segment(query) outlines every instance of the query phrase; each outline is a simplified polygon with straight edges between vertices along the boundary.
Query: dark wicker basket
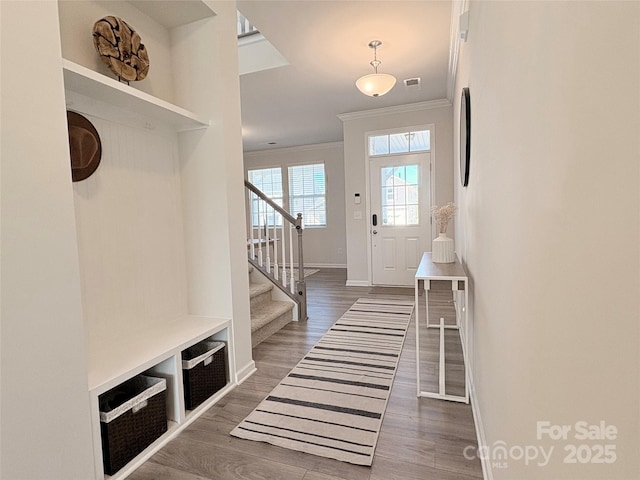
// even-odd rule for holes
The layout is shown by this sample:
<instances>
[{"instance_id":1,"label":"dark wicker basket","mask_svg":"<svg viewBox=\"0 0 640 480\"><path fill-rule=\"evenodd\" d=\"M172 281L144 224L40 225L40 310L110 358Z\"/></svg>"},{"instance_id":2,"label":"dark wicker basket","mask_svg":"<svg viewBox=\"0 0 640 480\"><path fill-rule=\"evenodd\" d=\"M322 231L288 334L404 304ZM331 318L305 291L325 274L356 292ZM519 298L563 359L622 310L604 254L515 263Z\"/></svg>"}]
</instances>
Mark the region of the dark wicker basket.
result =
<instances>
[{"instance_id":1,"label":"dark wicker basket","mask_svg":"<svg viewBox=\"0 0 640 480\"><path fill-rule=\"evenodd\" d=\"M193 410L227 384L226 345L222 342L205 340L182 352L183 366L183 378L185 401L186 410ZM187 362L192 361L202 356L199 362L190 368L186 367Z\"/></svg>"},{"instance_id":2,"label":"dark wicker basket","mask_svg":"<svg viewBox=\"0 0 640 480\"><path fill-rule=\"evenodd\" d=\"M166 383L164 379L158 379L139 375L100 396L101 428L102 448L105 474L113 475L164 433L168 429L166 403ZM144 397L151 389L155 385L161 382L164 388L136 405L126 406L127 410L115 418L103 421L103 417L124 404L141 395Z\"/></svg>"}]
</instances>

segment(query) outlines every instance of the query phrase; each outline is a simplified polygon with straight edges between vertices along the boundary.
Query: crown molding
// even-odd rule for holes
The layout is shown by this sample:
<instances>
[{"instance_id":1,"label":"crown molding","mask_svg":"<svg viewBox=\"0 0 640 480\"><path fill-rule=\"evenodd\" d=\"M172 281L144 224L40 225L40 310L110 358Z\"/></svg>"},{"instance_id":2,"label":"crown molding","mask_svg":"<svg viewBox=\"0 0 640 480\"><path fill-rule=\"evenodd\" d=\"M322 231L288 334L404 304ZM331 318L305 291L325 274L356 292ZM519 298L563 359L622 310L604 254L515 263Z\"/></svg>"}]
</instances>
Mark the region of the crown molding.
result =
<instances>
[{"instance_id":1,"label":"crown molding","mask_svg":"<svg viewBox=\"0 0 640 480\"><path fill-rule=\"evenodd\" d=\"M449 55L447 82L447 98L451 103L453 100L457 72L461 38L460 37L460 17L464 12L468 10L467 0L457 0L452 3L450 30Z\"/></svg>"},{"instance_id":2,"label":"crown molding","mask_svg":"<svg viewBox=\"0 0 640 480\"><path fill-rule=\"evenodd\" d=\"M437 100L433 100L409 104L386 107L362 111L345 113L337 115L337 116L342 122L351 120L404 113L439 108L451 106L453 104L447 99L439 99Z\"/></svg>"},{"instance_id":3,"label":"crown molding","mask_svg":"<svg viewBox=\"0 0 640 480\"><path fill-rule=\"evenodd\" d=\"M315 150L322 150L339 147L343 147L343 141L333 142L319 144L315 144L296 146L289 147L271 148L260 150L255 150L244 152L244 156L247 157L262 155L266 153L273 153L296 152Z\"/></svg>"}]
</instances>

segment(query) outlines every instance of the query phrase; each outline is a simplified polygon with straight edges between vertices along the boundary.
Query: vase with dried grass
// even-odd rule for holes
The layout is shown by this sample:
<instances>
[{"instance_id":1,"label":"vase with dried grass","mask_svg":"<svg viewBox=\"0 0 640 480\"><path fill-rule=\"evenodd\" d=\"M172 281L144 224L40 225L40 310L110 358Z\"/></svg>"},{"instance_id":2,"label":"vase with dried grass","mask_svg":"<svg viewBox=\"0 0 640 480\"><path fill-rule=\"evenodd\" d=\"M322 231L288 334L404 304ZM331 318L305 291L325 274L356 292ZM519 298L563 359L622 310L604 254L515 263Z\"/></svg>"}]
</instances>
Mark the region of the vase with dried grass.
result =
<instances>
[{"instance_id":1,"label":"vase with dried grass","mask_svg":"<svg viewBox=\"0 0 640 480\"><path fill-rule=\"evenodd\" d=\"M432 261L435 263L451 263L455 262L455 255L453 239L449 238L446 233L449 221L455 216L457 209L456 205L450 202L440 208L436 204L431 208L431 212L439 229L439 236L433 240L432 247Z\"/></svg>"}]
</instances>

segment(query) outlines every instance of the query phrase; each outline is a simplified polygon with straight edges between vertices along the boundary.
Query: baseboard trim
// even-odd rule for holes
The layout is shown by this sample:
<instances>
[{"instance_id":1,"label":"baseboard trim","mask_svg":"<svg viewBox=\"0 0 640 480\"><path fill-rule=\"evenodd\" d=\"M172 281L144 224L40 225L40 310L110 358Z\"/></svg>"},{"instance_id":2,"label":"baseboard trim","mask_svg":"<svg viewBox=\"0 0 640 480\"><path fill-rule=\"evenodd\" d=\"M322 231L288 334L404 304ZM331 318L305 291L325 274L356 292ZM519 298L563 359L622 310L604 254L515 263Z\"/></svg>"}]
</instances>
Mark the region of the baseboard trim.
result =
<instances>
[{"instance_id":1,"label":"baseboard trim","mask_svg":"<svg viewBox=\"0 0 640 480\"><path fill-rule=\"evenodd\" d=\"M371 286L369 282L370 281L362 280L347 280L345 286L350 287L367 287Z\"/></svg>"},{"instance_id":2,"label":"baseboard trim","mask_svg":"<svg viewBox=\"0 0 640 480\"><path fill-rule=\"evenodd\" d=\"M347 268L346 264L321 263L309 263L305 262L304 267L307 268ZM294 269L298 269L298 263L294 262L293 265ZM288 270L289 266L287 266Z\"/></svg>"},{"instance_id":3,"label":"baseboard trim","mask_svg":"<svg viewBox=\"0 0 640 480\"><path fill-rule=\"evenodd\" d=\"M469 379L470 399L474 421L476 429L477 440L478 446L480 451L487 451L487 442L483 423L480 412L478 398L473 377L469 372ZM483 479L486 480L493 480L493 475L489 457L487 459L485 454L480 458L482 467Z\"/></svg>"},{"instance_id":4,"label":"baseboard trim","mask_svg":"<svg viewBox=\"0 0 640 480\"><path fill-rule=\"evenodd\" d=\"M347 264L343 264L321 263L306 263L305 266L307 268L321 268L319 269L326 268L347 268Z\"/></svg>"},{"instance_id":5,"label":"baseboard trim","mask_svg":"<svg viewBox=\"0 0 640 480\"><path fill-rule=\"evenodd\" d=\"M237 385L240 385L257 371L257 369L255 365L255 361L252 360L244 367L236 372Z\"/></svg>"}]
</instances>

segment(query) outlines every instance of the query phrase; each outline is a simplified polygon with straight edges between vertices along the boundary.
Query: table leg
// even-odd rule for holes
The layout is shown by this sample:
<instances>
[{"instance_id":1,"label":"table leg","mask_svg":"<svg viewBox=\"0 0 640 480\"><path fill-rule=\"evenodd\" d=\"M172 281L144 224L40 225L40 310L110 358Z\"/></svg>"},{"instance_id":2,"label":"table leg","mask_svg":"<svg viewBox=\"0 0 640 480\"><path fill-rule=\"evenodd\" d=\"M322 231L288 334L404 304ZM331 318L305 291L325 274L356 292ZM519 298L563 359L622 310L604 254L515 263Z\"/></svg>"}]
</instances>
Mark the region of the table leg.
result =
<instances>
[{"instance_id":1,"label":"table leg","mask_svg":"<svg viewBox=\"0 0 640 480\"><path fill-rule=\"evenodd\" d=\"M445 339L444 334L445 330L444 325L444 318L441 317L439 327L440 342L439 363L439 394L445 397L446 393L445 368Z\"/></svg>"},{"instance_id":2,"label":"table leg","mask_svg":"<svg viewBox=\"0 0 640 480\"><path fill-rule=\"evenodd\" d=\"M421 388L420 381L420 354L419 347L420 349L419 332L419 280L415 278L415 307L416 347L416 376L417 392L417 396L420 397Z\"/></svg>"}]
</instances>

